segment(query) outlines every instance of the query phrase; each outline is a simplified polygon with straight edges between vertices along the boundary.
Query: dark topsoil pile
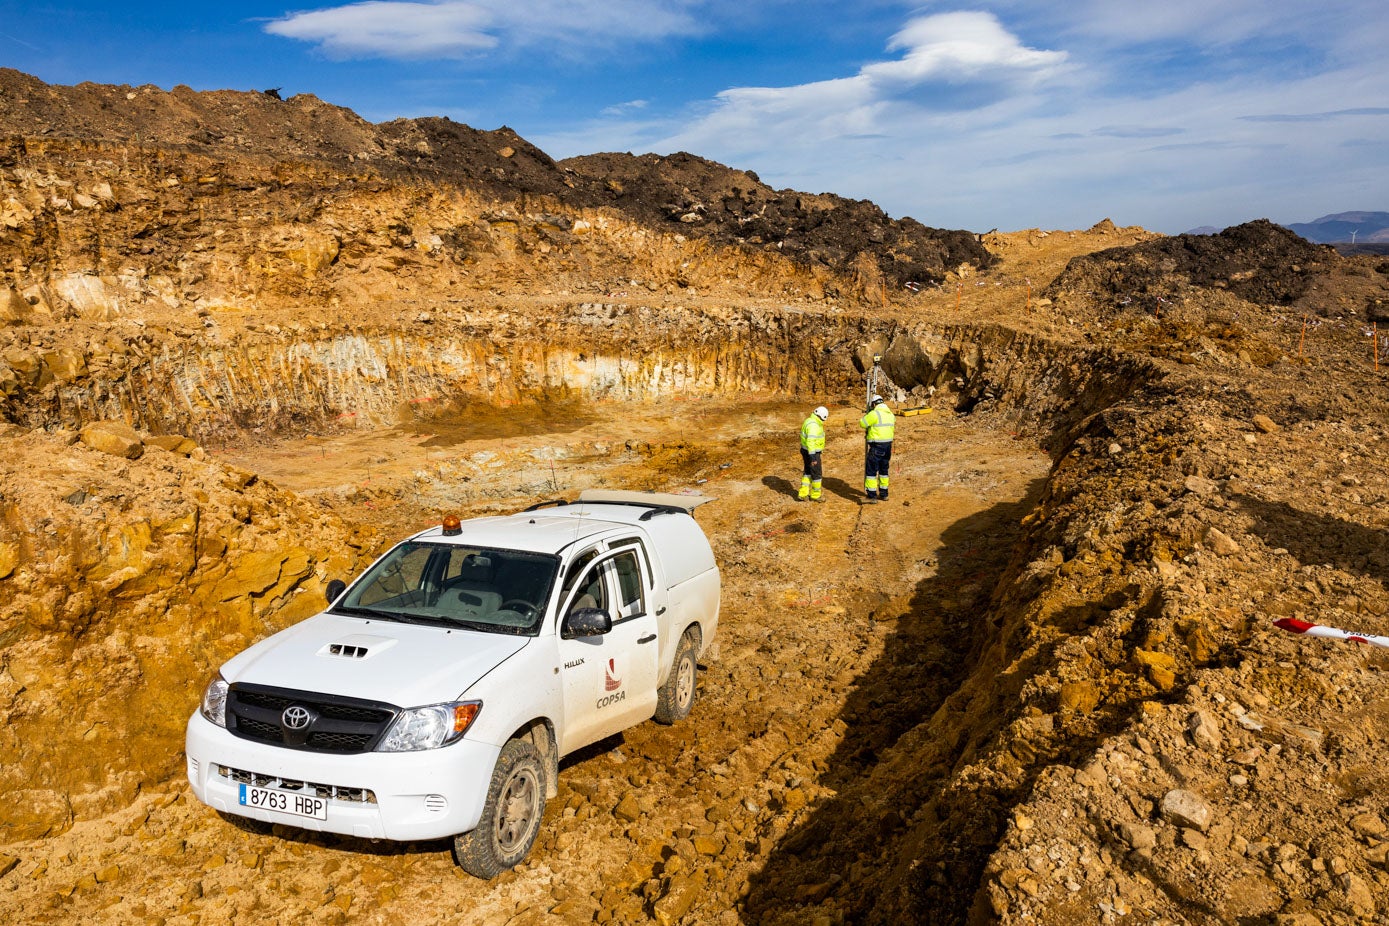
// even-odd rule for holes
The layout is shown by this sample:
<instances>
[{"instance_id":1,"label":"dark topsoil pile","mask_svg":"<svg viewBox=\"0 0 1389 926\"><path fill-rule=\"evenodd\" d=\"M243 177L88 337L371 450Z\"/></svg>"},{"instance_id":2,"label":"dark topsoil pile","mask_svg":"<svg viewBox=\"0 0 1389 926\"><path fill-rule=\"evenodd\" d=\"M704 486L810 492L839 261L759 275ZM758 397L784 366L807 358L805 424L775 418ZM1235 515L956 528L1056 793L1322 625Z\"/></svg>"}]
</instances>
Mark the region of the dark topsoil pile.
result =
<instances>
[{"instance_id":1,"label":"dark topsoil pile","mask_svg":"<svg viewBox=\"0 0 1389 926\"><path fill-rule=\"evenodd\" d=\"M1343 277L1347 264L1332 246L1313 243L1264 218L1230 228L1216 235L1186 234L1125 247L1107 249L1073 259L1045 291L1049 297L1079 297L1102 306L1119 307L1136 306L1161 311L1162 303L1176 303L1201 290L1224 290L1251 304L1298 309L1325 316L1347 314L1344 302L1349 298L1352 309L1362 309L1369 321L1384 318L1381 283L1372 279L1369 286L1346 285L1343 278L1333 288L1337 298L1328 298L1327 277ZM1376 266L1381 278L1389 274L1389 260Z\"/></svg>"},{"instance_id":2,"label":"dark topsoil pile","mask_svg":"<svg viewBox=\"0 0 1389 926\"><path fill-rule=\"evenodd\" d=\"M1170 298L1192 287L1227 289L1248 302L1289 306L1306 293L1312 280L1337 258L1331 246L1314 244L1266 220L1256 220L1213 235L1183 235L1155 240L1131 247L1109 249L1075 259L1051 286L1051 291L1089 291L1099 297L1119 299L1125 296Z\"/></svg>"},{"instance_id":3,"label":"dark topsoil pile","mask_svg":"<svg viewBox=\"0 0 1389 926\"><path fill-rule=\"evenodd\" d=\"M374 126L351 111L304 93L282 100L277 93L234 91L198 92L181 85L168 92L152 86L133 87L84 83L70 87L49 85L15 70L0 68L0 122L6 134L28 137L82 138L209 154L232 151L243 157L326 162L347 171L398 179L404 176L455 183L507 201L541 196L571 207L609 207L640 223L730 245L769 250L843 273L867 254L890 285L937 282L962 264L987 268L994 260L972 233L929 228L911 219L893 220L871 202L771 189L754 175L683 153L672 155L599 154L557 162L506 127L484 132L445 118L400 119Z\"/></svg>"}]
</instances>

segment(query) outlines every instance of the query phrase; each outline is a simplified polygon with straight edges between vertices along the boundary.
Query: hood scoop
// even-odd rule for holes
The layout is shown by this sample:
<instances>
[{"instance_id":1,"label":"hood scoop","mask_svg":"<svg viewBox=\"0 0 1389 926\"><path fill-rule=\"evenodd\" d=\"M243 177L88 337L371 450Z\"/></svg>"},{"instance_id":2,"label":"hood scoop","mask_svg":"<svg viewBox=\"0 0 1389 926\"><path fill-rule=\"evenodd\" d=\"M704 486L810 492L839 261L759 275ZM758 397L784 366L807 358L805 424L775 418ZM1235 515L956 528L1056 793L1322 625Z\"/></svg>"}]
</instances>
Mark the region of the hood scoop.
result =
<instances>
[{"instance_id":1,"label":"hood scoop","mask_svg":"<svg viewBox=\"0 0 1389 926\"><path fill-rule=\"evenodd\" d=\"M363 634L353 634L324 645L318 652L318 656L356 660L361 660L377 655L392 647L399 641L395 638Z\"/></svg>"}]
</instances>

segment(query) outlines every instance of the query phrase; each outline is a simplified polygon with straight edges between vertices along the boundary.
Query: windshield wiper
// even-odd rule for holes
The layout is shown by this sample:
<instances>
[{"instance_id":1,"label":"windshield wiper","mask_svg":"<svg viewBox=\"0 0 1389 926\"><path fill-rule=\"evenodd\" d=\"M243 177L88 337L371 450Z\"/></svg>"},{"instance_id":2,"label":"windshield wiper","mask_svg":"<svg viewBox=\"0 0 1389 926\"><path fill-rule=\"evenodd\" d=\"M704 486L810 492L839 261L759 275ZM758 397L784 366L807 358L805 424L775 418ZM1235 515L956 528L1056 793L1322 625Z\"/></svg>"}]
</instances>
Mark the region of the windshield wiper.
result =
<instances>
[{"instance_id":1,"label":"windshield wiper","mask_svg":"<svg viewBox=\"0 0 1389 926\"><path fill-rule=\"evenodd\" d=\"M376 618L389 619L391 615L387 613L368 608L360 607L352 607L340 605L329 609L330 613L347 615L352 616L362 616Z\"/></svg>"},{"instance_id":2,"label":"windshield wiper","mask_svg":"<svg viewBox=\"0 0 1389 926\"><path fill-rule=\"evenodd\" d=\"M367 608L342 606L332 609L331 613L366 617L382 620L414 624L431 623L430 619L395 611L385 611Z\"/></svg>"},{"instance_id":3,"label":"windshield wiper","mask_svg":"<svg viewBox=\"0 0 1389 926\"><path fill-rule=\"evenodd\" d=\"M447 626L451 628L459 628L484 632L491 632L498 629L498 625L482 622L453 618L441 618L441 621Z\"/></svg>"}]
</instances>

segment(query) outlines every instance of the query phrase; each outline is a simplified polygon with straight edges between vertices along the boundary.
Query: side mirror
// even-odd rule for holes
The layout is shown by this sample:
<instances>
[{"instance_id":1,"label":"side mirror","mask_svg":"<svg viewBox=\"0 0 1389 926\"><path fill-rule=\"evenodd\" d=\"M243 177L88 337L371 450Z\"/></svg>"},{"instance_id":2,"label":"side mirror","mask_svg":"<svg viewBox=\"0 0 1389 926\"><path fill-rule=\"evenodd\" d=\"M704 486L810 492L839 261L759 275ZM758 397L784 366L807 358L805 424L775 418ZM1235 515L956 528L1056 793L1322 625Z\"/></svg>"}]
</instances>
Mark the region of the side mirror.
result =
<instances>
[{"instance_id":1,"label":"side mirror","mask_svg":"<svg viewBox=\"0 0 1389 926\"><path fill-rule=\"evenodd\" d=\"M582 608L570 612L564 620L561 633L562 639L570 639L603 635L609 633L612 627L612 617L604 610L597 608Z\"/></svg>"},{"instance_id":2,"label":"side mirror","mask_svg":"<svg viewBox=\"0 0 1389 926\"><path fill-rule=\"evenodd\" d=\"M336 601L343 593L347 587L346 583L340 579L333 579L327 584L326 591L327 600L330 605Z\"/></svg>"}]
</instances>

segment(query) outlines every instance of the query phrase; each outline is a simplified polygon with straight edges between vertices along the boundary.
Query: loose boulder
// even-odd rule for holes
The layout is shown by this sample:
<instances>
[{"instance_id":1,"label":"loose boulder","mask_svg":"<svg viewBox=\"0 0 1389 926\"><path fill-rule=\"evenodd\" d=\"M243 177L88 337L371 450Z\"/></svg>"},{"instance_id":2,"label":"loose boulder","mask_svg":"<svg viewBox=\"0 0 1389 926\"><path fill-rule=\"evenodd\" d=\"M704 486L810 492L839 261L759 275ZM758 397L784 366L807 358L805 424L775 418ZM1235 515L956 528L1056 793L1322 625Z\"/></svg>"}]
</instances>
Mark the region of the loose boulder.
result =
<instances>
[{"instance_id":1,"label":"loose boulder","mask_svg":"<svg viewBox=\"0 0 1389 926\"><path fill-rule=\"evenodd\" d=\"M80 440L87 446L102 452L132 460L137 459L144 453L145 445L138 432L123 422L115 421L97 421L84 426L79 433Z\"/></svg>"}]
</instances>

